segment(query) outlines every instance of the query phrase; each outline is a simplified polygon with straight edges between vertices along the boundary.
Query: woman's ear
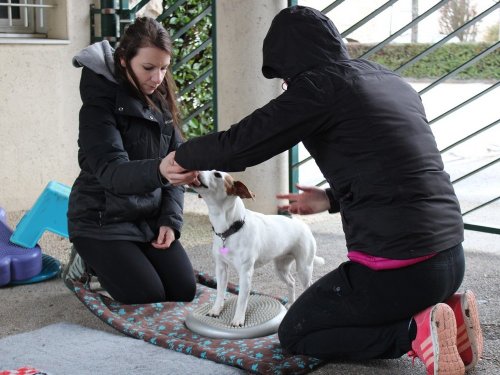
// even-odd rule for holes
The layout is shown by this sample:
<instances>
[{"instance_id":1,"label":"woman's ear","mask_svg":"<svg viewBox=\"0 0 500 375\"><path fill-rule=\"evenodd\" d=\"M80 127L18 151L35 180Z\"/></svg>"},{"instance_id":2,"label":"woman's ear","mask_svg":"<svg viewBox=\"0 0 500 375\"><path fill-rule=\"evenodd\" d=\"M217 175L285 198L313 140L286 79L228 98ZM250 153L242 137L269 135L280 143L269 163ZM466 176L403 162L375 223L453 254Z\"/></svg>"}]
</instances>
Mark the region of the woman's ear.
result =
<instances>
[{"instance_id":1,"label":"woman's ear","mask_svg":"<svg viewBox=\"0 0 500 375\"><path fill-rule=\"evenodd\" d=\"M122 56L120 59L120 63L123 68L126 68L126 63L124 58Z\"/></svg>"}]
</instances>

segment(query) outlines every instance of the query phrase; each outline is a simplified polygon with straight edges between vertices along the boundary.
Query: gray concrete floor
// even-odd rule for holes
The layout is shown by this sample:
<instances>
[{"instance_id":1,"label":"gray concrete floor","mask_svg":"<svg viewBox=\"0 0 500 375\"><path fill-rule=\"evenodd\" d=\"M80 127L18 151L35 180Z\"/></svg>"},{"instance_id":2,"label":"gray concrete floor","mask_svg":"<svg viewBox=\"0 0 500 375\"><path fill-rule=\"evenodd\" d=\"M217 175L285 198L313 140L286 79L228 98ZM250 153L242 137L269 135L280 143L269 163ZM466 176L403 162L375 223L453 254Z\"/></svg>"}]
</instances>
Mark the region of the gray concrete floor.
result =
<instances>
[{"instance_id":1,"label":"gray concrete floor","mask_svg":"<svg viewBox=\"0 0 500 375\"><path fill-rule=\"evenodd\" d=\"M7 286L0 289L0 338L10 335L35 330L50 324L66 322L114 333L118 333L89 312L73 294L68 291L59 278L41 283L17 286ZM483 358L471 374L500 374L500 276L498 271L500 267L500 242L498 236L476 233L467 231L465 244L467 267L462 289L472 289L478 298L481 322L485 339L485 348ZM211 228L204 203L193 194L187 194L186 213L183 241L195 268L213 275L213 265L209 253L211 241ZM346 259L345 244L339 216L321 214L302 218L311 226L318 243L318 254L326 259L325 265L316 267L314 276L316 280ZM409 358L405 356L396 360L379 360L360 363L338 362L328 364L311 373L320 375L333 374L425 374L425 369L417 359L414 366ZM256 270L253 282L253 289L274 295L285 295L285 287L275 276L272 266L268 265ZM45 233L40 241L40 245L45 253L58 259L64 264L68 261L70 245L67 240L51 233ZM22 216L22 212L7 212L9 225L13 228ZM237 282L234 272L231 276L231 282ZM202 368L198 374L203 374Z\"/></svg>"}]
</instances>

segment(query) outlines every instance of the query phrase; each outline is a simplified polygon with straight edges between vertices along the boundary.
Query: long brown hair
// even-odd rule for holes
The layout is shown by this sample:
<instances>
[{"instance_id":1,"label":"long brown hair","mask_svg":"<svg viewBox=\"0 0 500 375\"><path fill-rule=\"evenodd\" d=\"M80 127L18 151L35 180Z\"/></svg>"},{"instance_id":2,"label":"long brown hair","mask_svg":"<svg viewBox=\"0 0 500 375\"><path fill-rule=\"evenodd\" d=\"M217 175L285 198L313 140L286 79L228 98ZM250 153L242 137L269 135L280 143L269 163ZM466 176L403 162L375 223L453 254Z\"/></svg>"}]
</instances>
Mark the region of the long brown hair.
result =
<instances>
[{"instance_id":1,"label":"long brown hair","mask_svg":"<svg viewBox=\"0 0 500 375\"><path fill-rule=\"evenodd\" d=\"M114 54L115 73L125 82L129 82L127 76L127 71L135 84L132 89L138 97L146 103L155 107L153 100L139 89L140 86L136 76L130 66L130 61L137 55L139 48L150 47L156 47L166 52L172 57L172 44L170 36L164 27L158 22L152 18L148 17L139 17L131 24L126 29L118 44ZM179 128L180 116L177 105L176 94L177 88L171 71L169 67L161 84L152 95L167 105L172 115L174 124ZM122 58L125 63L125 68L121 63Z\"/></svg>"}]
</instances>

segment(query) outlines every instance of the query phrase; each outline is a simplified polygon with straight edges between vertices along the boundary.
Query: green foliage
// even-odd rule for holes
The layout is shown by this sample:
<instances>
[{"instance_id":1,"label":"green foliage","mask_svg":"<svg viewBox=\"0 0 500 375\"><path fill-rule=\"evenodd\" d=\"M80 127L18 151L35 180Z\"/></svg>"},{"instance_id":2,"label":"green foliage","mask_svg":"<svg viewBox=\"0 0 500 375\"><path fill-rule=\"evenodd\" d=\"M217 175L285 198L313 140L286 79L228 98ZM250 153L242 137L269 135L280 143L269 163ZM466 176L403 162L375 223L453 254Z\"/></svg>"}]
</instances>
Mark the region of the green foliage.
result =
<instances>
[{"instance_id":1,"label":"green foliage","mask_svg":"<svg viewBox=\"0 0 500 375\"><path fill-rule=\"evenodd\" d=\"M198 52L187 61L181 61L211 38L212 26L211 12L209 12L201 19L184 33L173 40L173 59L172 64L174 77L180 93L180 108L183 121L182 129L186 138L207 134L214 130L214 109L212 105L214 97L212 67L213 62L212 53L212 44L208 42L207 47ZM172 13L163 23L172 36L176 36L180 30L210 6L212 0L187 0ZM174 5L176 0L164 0L164 8ZM203 80L192 87L188 86L203 75L208 74ZM203 106L207 109L202 110Z\"/></svg>"},{"instance_id":2,"label":"green foliage","mask_svg":"<svg viewBox=\"0 0 500 375\"><path fill-rule=\"evenodd\" d=\"M409 66L400 72L402 76L410 78L426 78L433 79L440 78L463 64L489 47L490 43L449 43L442 46L412 65ZM391 44L386 46L381 50L367 58L370 60L379 63L391 69L395 70L408 61L431 46L430 44L417 44ZM468 68L453 77L455 79L473 79L484 80L493 79L497 80L500 79L500 71L497 66L500 66L500 50L497 49ZM351 57L360 57L374 45L359 44L348 44L348 49Z\"/></svg>"}]
</instances>

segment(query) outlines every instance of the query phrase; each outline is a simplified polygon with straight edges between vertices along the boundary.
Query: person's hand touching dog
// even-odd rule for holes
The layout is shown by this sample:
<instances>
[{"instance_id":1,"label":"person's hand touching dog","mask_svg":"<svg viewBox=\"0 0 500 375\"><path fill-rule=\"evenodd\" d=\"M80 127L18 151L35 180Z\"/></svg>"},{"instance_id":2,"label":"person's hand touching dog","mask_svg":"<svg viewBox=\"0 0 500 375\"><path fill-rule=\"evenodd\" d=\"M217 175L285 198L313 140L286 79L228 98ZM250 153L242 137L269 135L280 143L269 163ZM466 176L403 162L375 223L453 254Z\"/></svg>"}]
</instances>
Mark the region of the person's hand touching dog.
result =
<instances>
[{"instance_id":1,"label":"person's hand touching dog","mask_svg":"<svg viewBox=\"0 0 500 375\"><path fill-rule=\"evenodd\" d=\"M166 156L161 162L159 167L161 175L170 182L173 186L186 185L184 184L199 186L198 176L199 172L186 170L175 161L175 150Z\"/></svg>"}]
</instances>

